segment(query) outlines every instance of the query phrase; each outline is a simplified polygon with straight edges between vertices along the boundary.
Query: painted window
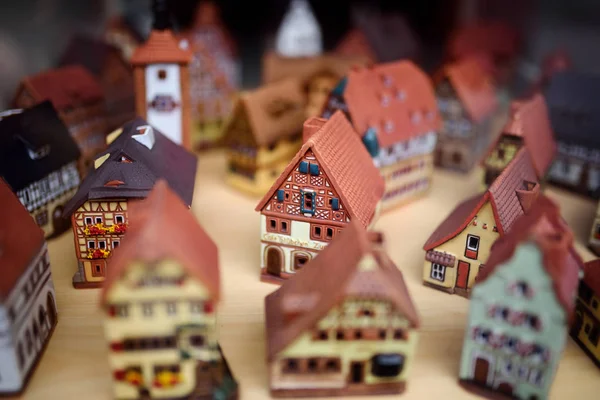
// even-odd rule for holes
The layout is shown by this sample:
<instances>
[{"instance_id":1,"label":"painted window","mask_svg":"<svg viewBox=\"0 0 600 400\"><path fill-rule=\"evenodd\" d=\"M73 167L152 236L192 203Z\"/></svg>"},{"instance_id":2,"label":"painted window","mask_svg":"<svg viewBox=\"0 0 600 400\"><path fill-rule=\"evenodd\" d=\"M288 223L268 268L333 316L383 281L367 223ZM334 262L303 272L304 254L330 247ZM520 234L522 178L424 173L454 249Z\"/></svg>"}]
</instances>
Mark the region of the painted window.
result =
<instances>
[{"instance_id":1,"label":"painted window","mask_svg":"<svg viewBox=\"0 0 600 400\"><path fill-rule=\"evenodd\" d=\"M314 176L318 176L319 174L319 165L314 163L310 163L309 170L310 168L310 174Z\"/></svg>"},{"instance_id":2,"label":"painted window","mask_svg":"<svg viewBox=\"0 0 600 400\"><path fill-rule=\"evenodd\" d=\"M480 242L480 238L478 236L472 235L467 235L466 244L465 257L466 257L470 259L477 259Z\"/></svg>"},{"instance_id":3,"label":"painted window","mask_svg":"<svg viewBox=\"0 0 600 400\"><path fill-rule=\"evenodd\" d=\"M205 343L205 341L204 336L200 335L193 335L189 337L190 343L193 347L203 347Z\"/></svg>"},{"instance_id":4,"label":"painted window","mask_svg":"<svg viewBox=\"0 0 600 400\"><path fill-rule=\"evenodd\" d=\"M88 249L95 249L96 245L95 241L88 241L87 244Z\"/></svg>"},{"instance_id":5,"label":"painted window","mask_svg":"<svg viewBox=\"0 0 600 400\"><path fill-rule=\"evenodd\" d=\"M267 228L266 226L268 232L284 234L289 235L291 230L291 222L285 219L275 218L271 217L267 219Z\"/></svg>"},{"instance_id":6,"label":"painted window","mask_svg":"<svg viewBox=\"0 0 600 400\"><path fill-rule=\"evenodd\" d=\"M509 337L505 337L503 344L503 348L507 351L515 353L517 352L518 343L518 339L517 338L508 336Z\"/></svg>"},{"instance_id":7,"label":"painted window","mask_svg":"<svg viewBox=\"0 0 600 400\"><path fill-rule=\"evenodd\" d=\"M330 200L330 204L333 210L339 210L339 199L337 198L333 198L331 199Z\"/></svg>"},{"instance_id":8,"label":"painted window","mask_svg":"<svg viewBox=\"0 0 600 400\"><path fill-rule=\"evenodd\" d=\"M530 297L534 294L532 289L527 282L523 281L518 281L511 285L512 293L519 297Z\"/></svg>"},{"instance_id":9,"label":"painted window","mask_svg":"<svg viewBox=\"0 0 600 400\"><path fill-rule=\"evenodd\" d=\"M145 317L149 317L153 315L153 304L151 303L143 303L142 306L142 312Z\"/></svg>"},{"instance_id":10,"label":"painted window","mask_svg":"<svg viewBox=\"0 0 600 400\"><path fill-rule=\"evenodd\" d=\"M92 225L93 221L91 217L86 217L85 220L85 224L88 225Z\"/></svg>"},{"instance_id":11,"label":"painted window","mask_svg":"<svg viewBox=\"0 0 600 400\"><path fill-rule=\"evenodd\" d=\"M92 268L92 276L95 277L104 277L105 275L105 271L104 264L94 264Z\"/></svg>"},{"instance_id":12,"label":"painted window","mask_svg":"<svg viewBox=\"0 0 600 400\"><path fill-rule=\"evenodd\" d=\"M106 240L99 240L98 243L98 247L101 249L106 249Z\"/></svg>"},{"instance_id":13,"label":"painted window","mask_svg":"<svg viewBox=\"0 0 600 400\"><path fill-rule=\"evenodd\" d=\"M285 373L298 373L300 372L299 363L297 359L290 358L288 359L284 359L283 362L282 372Z\"/></svg>"},{"instance_id":14,"label":"painted window","mask_svg":"<svg viewBox=\"0 0 600 400\"><path fill-rule=\"evenodd\" d=\"M129 316L129 306L126 304L114 304L109 307L109 315L113 317L119 317L124 318Z\"/></svg>"},{"instance_id":15,"label":"painted window","mask_svg":"<svg viewBox=\"0 0 600 400\"><path fill-rule=\"evenodd\" d=\"M398 354L390 353L392 354L377 354L371 358L371 371L372 375L379 377L389 378L398 376L401 372L403 368L404 364L404 355Z\"/></svg>"},{"instance_id":16,"label":"painted window","mask_svg":"<svg viewBox=\"0 0 600 400\"><path fill-rule=\"evenodd\" d=\"M114 249L118 247L119 247L120 243L120 241L118 240L112 240L112 248Z\"/></svg>"},{"instance_id":17,"label":"painted window","mask_svg":"<svg viewBox=\"0 0 600 400\"><path fill-rule=\"evenodd\" d=\"M509 360L505 360L503 363L502 368L502 373L506 376L512 376L514 368L513 362Z\"/></svg>"},{"instance_id":18,"label":"painted window","mask_svg":"<svg viewBox=\"0 0 600 400\"><path fill-rule=\"evenodd\" d=\"M279 202L283 202L284 200L285 195L285 191L283 189L279 189L277 192L277 201Z\"/></svg>"},{"instance_id":19,"label":"painted window","mask_svg":"<svg viewBox=\"0 0 600 400\"><path fill-rule=\"evenodd\" d=\"M319 340L321 341L328 340L329 336L329 335L327 330L317 330L313 335L313 340Z\"/></svg>"},{"instance_id":20,"label":"painted window","mask_svg":"<svg viewBox=\"0 0 600 400\"><path fill-rule=\"evenodd\" d=\"M121 343L117 343L116 346L111 345L111 347L118 347L124 351L134 351L138 350L145 351L152 349L172 349L176 348L177 342L176 338L173 336L169 336L165 337L151 337L130 339L126 339Z\"/></svg>"},{"instance_id":21,"label":"painted window","mask_svg":"<svg viewBox=\"0 0 600 400\"><path fill-rule=\"evenodd\" d=\"M167 77L167 71L163 69L159 69L161 70L158 70L157 75L159 80L165 80Z\"/></svg>"},{"instance_id":22,"label":"painted window","mask_svg":"<svg viewBox=\"0 0 600 400\"><path fill-rule=\"evenodd\" d=\"M198 301L192 301L190 304L190 312L193 314L198 314L202 313L203 309L203 307L202 302Z\"/></svg>"},{"instance_id":23,"label":"painted window","mask_svg":"<svg viewBox=\"0 0 600 400\"><path fill-rule=\"evenodd\" d=\"M445 278L446 266L440 264L434 263L432 263L431 271L430 276L433 279L442 282L446 279Z\"/></svg>"},{"instance_id":24,"label":"painted window","mask_svg":"<svg viewBox=\"0 0 600 400\"><path fill-rule=\"evenodd\" d=\"M308 168L309 163L305 161L301 161L299 165L299 172L304 174L308 173Z\"/></svg>"},{"instance_id":25,"label":"painted window","mask_svg":"<svg viewBox=\"0 0 600 400\"><path fill-rule=\"evenodd\" d=\"M534 385L540 387L542 386L543 380L543 373L539 370L535 369L531 369L530 373L529 374L529 382Z\"/></svg>"},{"instance_id":26,"label":"painted window","mask_svg":"<svg viewBox=\"0 0 600 400\"><path fill-rule=\"evenodd\" d=\"M98 223L102 223L103 222L103 218L101 217L95 217L95 221L98 225Z\"/></svg>"},{"instance_id":27,"label":"painted window","mask_svg":"<svg viewBox=\"0 0 600 400\"><path fill-rule=\"evenodd\" d=\"M321 240L322 238L323 233L323 229L321 226L317 225L311 225L311 233L310 238L313 240Z\"/></svg>"},{"instance_id":28,"label":"painted window","mask_svg":"<svg viewBox=\"0 0 600 400\"><path fill-rule=\"evenodd\" d=\"M302 253L298 252L300 253L295 253L294 256L293 262L294 270L298 270L302 268L307 264L310 259L310 258L307 253Z\"/></svg>"},{"instance_id":29,"label":"painted window","mask_svg":"<svg viewBox=\"0 0 600 400\"><path fill-rule=\"evenodd\" d=\"M307 191L301 190L301 212L309 214L314 215L316 208L316 203L315 201L316 193L311 191Z\"/></svg>"},{"instance_id":30,"label":"painted window","mask_svg":"<svg viewBox=\"0 0 600 400\"><path fill-rule=\"evenodd\" d=\"M116 215L115 217L115 221L117 224L124 223L124 219L123 215Z\"/></svg>"},{"instance_id":31,"label":"painted window","mask_svg":"<svg viewBox=\"0 0 600 400\"><path fill-rule=\"evenodd\" d=\"M175 315L177 312L177 307L176 302L173 302L171 301L166 303L166 310L168 315Z\"/></svg>"},{"instance_id":32,"label":"painted window","mask_svg":"<svg viewBox=\"0 0 600 400\"><path fill-rule=\"evenodd\" d=\"M326 230L326 239L328 240L332 240L334 236L334 232L335 232L333 228L327 227Z\"/></svg>"}]
</instances>

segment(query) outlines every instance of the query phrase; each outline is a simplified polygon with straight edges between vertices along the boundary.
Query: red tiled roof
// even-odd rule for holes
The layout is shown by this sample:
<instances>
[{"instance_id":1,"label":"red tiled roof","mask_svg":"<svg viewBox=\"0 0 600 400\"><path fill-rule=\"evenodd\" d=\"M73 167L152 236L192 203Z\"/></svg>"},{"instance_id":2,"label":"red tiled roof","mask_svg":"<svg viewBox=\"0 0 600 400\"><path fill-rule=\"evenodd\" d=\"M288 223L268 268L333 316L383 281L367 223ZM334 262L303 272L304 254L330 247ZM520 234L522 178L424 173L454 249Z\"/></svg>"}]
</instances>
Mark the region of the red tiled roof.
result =
<instances>
[{"instance_id":1,"label":"red tiled roof","mask_svg":"<svg viewBox=\"0 0 600 400\"><path fill-rule=\"evenodd\" d=\"M447 49L449 58L453 60L458 60L476 54L483 53L487 53L497 59L513 59L517 54L519 43L518 33L511 26L499 21L479 21L459 28L450 38Z\"/></svg>"},{"instance_id":2,"label":"red tiled roof","mask_svg":"<svg viewBox=\"0 0 600 400\"><path fill-rule=\"evenodd\" d=\"M0 217L2 221L0 228L0 301L3 302L10 294L19 279L39 252L44 244L44 234L7 184L0 177Z\"/></svg>"},{"instance_id":3,"label":"red tiled roof","mask_svg":"<svg viewBox=\"0 0 600 400\"><path fill-rule=\"evenodd\" d=\"M596 296L600 296L600 258L592 261L586 262L584 265L584 273L583 282L593 291Z\"/></svg>"},{"instance_id":4,"label":"red tiled roof","mask_svg":"<svg viewBox=\"0 0 600 400\"><path fill-rule=\"evenodd\" d=\"M559 207L545 196L541 195L529 213L520 217L515 223L512 231L495 242L485 267L477 277L477 283L483 282L495 273L495 269L510 260L518 246L527 241L535 241L543 253L543 266L552 280L554 290L558 300L570 318L573 311L574 301L579 281L579 272L583 267L583 262L573 247L573 234L560 215ZM524 264L522 268L528 268Z\"/></svg>"},{"instance_id":5,"label":"red tiled roof","mask_svg":"<svg viewBox=\"0 0 600 400\"><path fill-rule=\"evenodd\" d=\"M418 315L407 288L402 274L378 242L380 235L366 232L360 224L353 222L348 225L336 240L324 249L321 253L278 290L265 298L265 305L267 340L267 356L270 361L301 334L315 327L316 323L347 297L362 297L386 299L393 303L396 310L408 320L410 327L415 328L419 325ZM362 271L357 268L363 257L372 254L378 266L374 270ZM299 315L290 320L287 314L299 310Z\"/></svg>"},{"instance_id":6,"label":"red tiled roof","mask_svg":"<svg viewBox=\"0 0 600 400\"><path fill-rule=\"evenodd\" d=\"M219 262L217 246L203 229L189 209L182 201L168 186L165 180L159 180L148 197L144 200L130 204L129 217L129 229L119 248L115 250L109 261L107 276L102 289L101 300L104 303L113 284L120 280L134 262L143 262L147 268L151 268L151 264L166 259L172 259L179 263L190 275L201 282L215 301L219 299L220 293Z\"/></svg>"},{"instance_id":7,"label":"red tiled roof","mask_svg":"<svg viewBox=\"0 0 600 400\"><path fill-rule=\"evenodd\" d=\"M423 134L438 130L441 122L437 108L435 95L431 81L425 73L411 61L400 61L390 63L380 64L371 68L359 68L351 70L348 74L344 96L355 131L362 135L371 127L376 129L378 140L381 147L388 147L399 142L403 142Z\"/></svg>"},{"instance_id":8,"label":"red tiled roof","mask_svg":"<svg viewBox=\"0 0 600 400\"><path fill-rule=\"evenodd\" d=\"M191 62L192 58L192 53L187 50L181 49L178 42L173 34L170 30L162 30L164 31L153 30L150 35L147 41L136 49L130 61L134 65L141 65L159 63L172 63L187 64Z\"/></svg>"},{"instance_id":9,"label":"red tiled roof","mask_svg":"<svg viewBox=\"0 0 600 400\"><path fill-rule=\"evenodd\" d=\"M78 65L70 65L54 69L48 70L41 73L24 78L22 84L38 102L50 100L55 108L60 111L70 107L75 107L81 104L88 104L103 101L103 91L101 85L93 75L83 67Z\"/></svg>"},{"instance_id":10,"label":"red tiled roof","mask_svg":"<svg viewBox=\"0 0 600 400\"><path fill-rule=\"evenodd\" d=\"M347 32L346 34L339 43L334 51L334 53L344 56L352 56L361 55L366 56L369 60L373 62L377 60L377 57L368 40L368 39L362 30L354 28Z\"/></svg>"},{"instance_id":11,"label":"red tiled roof","mask_svg":"<svg viewBox=\"0 0 600 400\"><path fill-rule=\"evenodd\" d=\"M256 211L261 211L274 196L277 190L296 166L301 158L308 150L312 150L329 180L338 193L343 203L347 208L352 220L359 222L364 228L370 223L377 205L383 194L385 184L362 142L342 112L338 111L315 133L308 139L271 188L256 207Z\"/></svg>"}]
</instances>

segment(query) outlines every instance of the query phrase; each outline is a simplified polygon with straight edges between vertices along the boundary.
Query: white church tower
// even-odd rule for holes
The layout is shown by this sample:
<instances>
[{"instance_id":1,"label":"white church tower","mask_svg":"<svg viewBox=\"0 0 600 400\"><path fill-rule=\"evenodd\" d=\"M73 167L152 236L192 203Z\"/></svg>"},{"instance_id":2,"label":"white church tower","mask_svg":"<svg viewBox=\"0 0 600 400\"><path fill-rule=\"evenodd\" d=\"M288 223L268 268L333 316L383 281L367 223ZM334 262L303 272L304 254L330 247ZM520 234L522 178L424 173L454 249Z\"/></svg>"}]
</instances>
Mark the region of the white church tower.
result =
<instances>
[{"instance_id":1,"label":"white church tower","mask_svg":"<svg viewBox=\"0 0 600 400\"><path fill-rule=\"evenodd\" d=\"M280 55L286 57L305 57L316 56L322 53L323 49L321 29L318 23L307 0L291 0L290 6L278 30L276 40L276 52Z\"/></svg>"}]
</instances>

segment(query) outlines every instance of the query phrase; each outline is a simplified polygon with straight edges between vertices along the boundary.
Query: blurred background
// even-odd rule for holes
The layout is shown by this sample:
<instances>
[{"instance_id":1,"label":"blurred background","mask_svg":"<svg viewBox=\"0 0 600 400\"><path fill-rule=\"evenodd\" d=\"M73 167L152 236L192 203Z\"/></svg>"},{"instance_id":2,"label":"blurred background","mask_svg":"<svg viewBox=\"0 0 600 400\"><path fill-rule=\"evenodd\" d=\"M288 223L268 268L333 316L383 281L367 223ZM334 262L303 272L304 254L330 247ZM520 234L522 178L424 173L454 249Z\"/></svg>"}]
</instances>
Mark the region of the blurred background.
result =
<instances>
[{"instance_id":1,"label":"blurred background","mask_svg":"<svg viewBox=\"0 0 600 400\"><path fill-rule=\"evenodd\" d=\"M363 1L337 0L311 0L311 4L322 29L326 49L333 49L352 24L352 9L362 5L388 12L399 12L404 15L421 45L421 63L428 69L434 69L441 60L443 47L451 30L465 22L482 18L506 20L522 34L523 45L518 65L518 74L524 81L536 75L539 63L545 54L557 48L564 48L569 52L575 68L583 71L600 72L600 1L596 0L373 0ZM20 78L54 66L73 33L102 36L106 23L116 16L121 16L143 37L148 33L151 25L150 0L3 0L0 9L0 107L5 108L10 101ZM242 63L242 85L246 88L257 87L260 81L260 58L264 49L268 47L289 4L288 0L215 0L220 7L223 21L237 42ZM175 23L181 30L191 23L199 0L171 0L171 8L175 16Z\"/></svg>"}]
</instances>

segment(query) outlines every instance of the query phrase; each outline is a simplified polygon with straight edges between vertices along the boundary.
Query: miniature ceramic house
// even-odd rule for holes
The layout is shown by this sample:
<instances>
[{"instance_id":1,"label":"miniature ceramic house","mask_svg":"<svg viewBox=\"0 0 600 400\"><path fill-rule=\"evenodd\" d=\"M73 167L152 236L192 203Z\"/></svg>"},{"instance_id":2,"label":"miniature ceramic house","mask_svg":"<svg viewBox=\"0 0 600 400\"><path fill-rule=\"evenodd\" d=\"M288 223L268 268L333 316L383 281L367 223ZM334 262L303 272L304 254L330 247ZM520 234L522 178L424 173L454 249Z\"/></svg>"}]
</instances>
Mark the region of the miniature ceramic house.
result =
<instances>
[{"instance_id":1,"label":"miniature ceramic house","mask_svg":"<svg viewBox=\"0 0 600 400\"><path fill-rule=\"evenodd\" d=\"M164 399L237 399L237 385L217 343L216 305L221 296L220 287L218 249L178 196L169 189L165 181L160 180L145 201L132 205L130 213L132 227L121 247L115 253L102 293L102 305L105 312L105 334L110 346L109 361L113 374L113 386L115 398Z\"/></svg>"},{"instance_id":2,"label":"miniature ceramic house","mask_svg":"<svg viewBox=\"0 0 600 400\"><path fill-rule=\"evenodd\" d=\"M232 186L249 194L262 195L267 191L301 146L302 125L304 121L304 98L299 80L289 79L261 87L253 91L242 93L235 104L232 118L226 127L224 140L228 147L228 163L227 182Z\"/></svg>"},{"instance_id":3,"label":"miniature ceramic house","mask_svg":"<svg viewBox=\"0 0 600 400\"><path fill-rule=\"evenodd\" d=\"M93 163L94 156L105 148L105 136L108 132L106 120L106 107L101 85L94 76L83 67L72 65L50 70L24 78L18 87L13 103L14 108L28 108L43 101L50 100L63 122L68 128L71 135L80 148L82 155L79 169L81 174L85 175Z\"/></svg>"},{"instance_id":4,"label":"miniature ceramic house","mask_svg":"<svg viewBox=\"0 0 600 400\"><path fill-rule=\"evenodd\" d=\"M378 232L366 232L360 223L352 222L336 240L278 290L265 298L267 354L271 393L275 397L388 394L403 392L413 360L417 337L418 316L401 273L383 249L383 236Z\"/></svg>"},{"instance_id":5,"label":"miniature ceramic house","mask_svg":"<svg viewBox=\"0 0 600 400\"><path fill-rule=\"evenodd\" d=\"M542 181L551 165L556 151L556 145L545 101L541 94L536 94L531 98L527 100L513 101L509 118L496 142L494 143L483 162L483 166L485 170L484 183L489 186L500 174L516 154L519 149L523 147L529 152L537 174L538 180Z\"/></svg>"},{"instance_id":6,"label":"miniature ceramic house","mask_svg":"<svg viewBox=\"0 0 600 400\"><path fill-rule=\"evenodd\" d=\"M265 281L278 282L291 276L313 258L353 220L365 228L374 222L380 200L384 190L384 183L359 137L341 112L337 112L328 121L317 118L307 120L304 125L304 144L255 209L261 213L261 250L260 254L261 279Z\"/></svg>"},{"instance_id":7,"label":"miniature ceramic house","mask_svg":"<svg viewBox=\"0 0 600 400\"><path fill-rule=\"evenodd\" d=\"M220 19L217 6L212 1L203 1L199 5L193 26L179 35L181 47L189 49L193 54L193 58L189 66L191 103L191 112L193 124L192 133L192 144L196 150L219 145L222 138L224 123L231 113L233 106L234 96L239 84L239 69L237 61L237 50L234 42Z\"/></svg>"},{"instance_id":8,"label":"miniature ceramic house","mask_svg":"<svg viewBox=\"0 0 600 400\"><path fill-rule=\"evenodd\" d=\"M600 367L600 309L599 305L600 301L600 260L594 260L584 264L584 274L583 279L579 282L578 293L575 309L575 316L574 321L571 327L570 334L574 341L579 345L598 367Z\"/></svg>"},{"instance_id":9,"label":"miniature ceramic house","mask_svg":"<svg viewBox=\"0 0 600 400\"><path fill-rule=\"evenodd\" d=\"M65 207L64 214L70 216L74 235L75 250L78 261L78 269L73 278L73 285L77 288L100 287L105 278L107 261L113 250L120 245L123 237L129 228L128 213L129 203L146 197L158 179L164 178L189 207L192 202L197 164L197 157L171 141L141 118L137 118L124 126L120 134L95 161L95 167L83 181L78 191Z\"/></svg>"},{"instance_id":10,"label":"miniature ceramic house","mask_svg":"<svg viewBox=\"0 0 600 400\"><path fill-rule=\"evenodd\" d=\"M600 123L600 103L597 98L600 91L600 76L583 74L572 71L565 71L553 75L545 92L546 99L550 113L550 118L558 146L558 154L550 170L548 179L552 183L573 191L596 198L599 193L600 183L600 141L597 134Z\"/></svg>"},{"instance_id":11,"label":"miniature ceramic house","mask_svg":"<svg viewBox=\"0 0 600 400\"><path fill-rule=\"evenodd\" d=\"M526 400L547 398L567 337L567 327L572 314L582 261L573 249L573 235L560 216L557 206L547 199L542 198L533 205L531 213L519 218L511 231L493 246L487 265L479 275L471 296L469 317L463 345L459 378L463 387L489 398L513 398Z\"/></svg>"},{"instance_id":12,"label":"miniature ceramic house","mask_svg":"<svg viewBox=\"0 0 600 400\"><path fill-rule=\"evenodd\" d=\"M322 38L319 24L313 13L308 0L290 0L290 6L281 23L276 36L275 49L278 54L285 57L307 57L319 55L322 51Z\"/></svg>"},{"instance_id":13,"label":"miniature ceramic house","mask_svg":"<svg viewBox=\"0 0 600 400\"><path fill-rule=\"evenodd\" d=\"M600 255L600 204L599 202L596 212L589 237L588 246L596 255Z\"/></svg>"},{"instance_id":14,"label":"miniature ceramic house","mask_svg":"<svg viewBox=\"0 0 600 400\"><path fill-rule=\"evenodd\" d=\"M527 212L538 195L540 190L534 166L526 149L521 149L502 173L484 193L473 197L459 204L452 212L437 228L423 246L426 253L423 274L424 284L436 289L468 297L477 276L484 267L490 254L490 249L495 240L509 232L517 218Z\"/></svg>"},{"instance_id":15,"label":"miniature ceramic house","mask_svg":"<svg viewBox=\"0 0 600 400\"><path fill-rule=\"evenodd\" d=\"M344 110L361 138L386 182L385 193L382 200L382 209L386 210L416 197L426 192L430 185L433 172L433 154L436 144L437 132L440 127L440 118L437 111L436 100L431 81L426 74L410 61L402 61L393 63L381 64L371 68L355 69L349 72L345 80L334 90L322 116L327 118L336 110Z\"/></svg>"},{"instance_id":16,"label":"miniature ceramic house","mask_svg":"<svg viewBox=\"0 0 600 400\"><path fill-rule=\"evenodd\" d=\"M108 131L115 129L135 117L135 107L132 69L129 63L123 57L118 48L99 40L90 37L80 36L74 36L69 43L59 62L59 66L72 65L82 65L96 77L102 86L108 115Z\"/></svg>"},{"instance_id":17,"label":"miniature ceramic house","mask_svg":"<svg viewBox=\"0 0 600 400\"><path fill-rule=\"evenodd\" d=\"M57 323L57 317L54 286L51 275L50 261L43 232L39 229L7 185L0 178L0 217L3 223L0 229L0 314L0 329L3 334L3 343L0 349L0 396L18 395L24 390L42 356Z\"/></svg>"},{"instance_id":18,"label":"miniature ceramic house","mask_svg":"<svg viewBox=\"0 0 600 400\"><path fill-rule=\"evenodd\" d=\"M76 191L80 181L77 165L80 155L80 151L54 109L51 103L47 101L0 120L0 174L15 193L47 237L58 235L69 228L68 219L63 218L63 207Z\"/></svg>"},{"instance_id":19,"label":"miniature ceramic house","mask_svg":"<svg viewBox=\"0 0 600 400\"><path fill-rule=\"evenodd\" d=\"M328 94L349 71L354 67L366 66L368 59L363 56L341 56L333 54L325 54L313 57L293 58L282 57L274 52L268 52L263 57L263 82L270 83L291 78L298 79L302 82L303 90L306 94L306 118L314 117L320 115L327 100Z\"/></svg>"},{"instance_id":20,"label":"miniature ceramic house","mask_svg":"<svg viewBox=\"0 0 600 400\"><path fill-rule=\"evenodd\" d=\"M491 82L491 76L486 73L482 66L482 61L476 58L467 58L445 66L436 78L436 92L438 105L443 121L443 126L439 134L435 158L436 165L461 171L468 171L478 162L492 141L491 123L498 106L495 89Z\"/></svg>"},{"instance_id":21,"label":"miniature ceramic house","mask_svg":"<svg viewBox=\"0 0 600 400\"><path fill-rule=\"evenodd\" d=\"M189 150L191 149L191 111L189 77L189 65L192 59L192 54L189 50L180 48L178 42L170 29L169 14L165 1L154 0L154 22L153 29L147 41L136 49L131 59L134 70L134 83L137 115L147 120L149 124L164 133L171 140Z\"/></svg>"},{"instance_id":22,"label":"miniature ceramic house","mask_svg":"<svg viewBox=\"0 0 600 400\"><path fill-rule=\"evenodd\" d=\"M134 26L128 18L121 16L117 16L108 20L104 33L104 40L111 45L119 49L122 55L125 60L130 60L135 50L143 41L142 35L136 30Z\"/></svg>"}]
</instances>

